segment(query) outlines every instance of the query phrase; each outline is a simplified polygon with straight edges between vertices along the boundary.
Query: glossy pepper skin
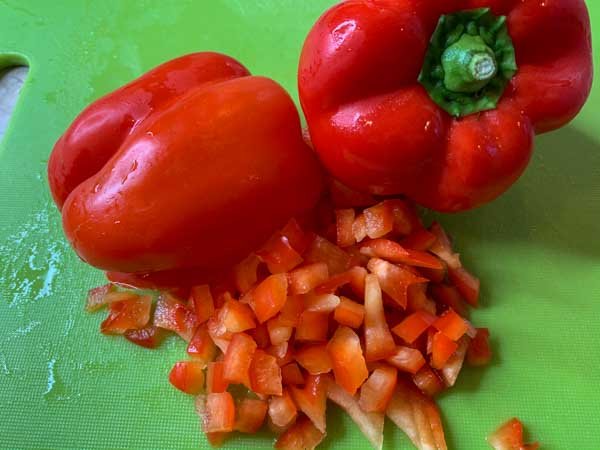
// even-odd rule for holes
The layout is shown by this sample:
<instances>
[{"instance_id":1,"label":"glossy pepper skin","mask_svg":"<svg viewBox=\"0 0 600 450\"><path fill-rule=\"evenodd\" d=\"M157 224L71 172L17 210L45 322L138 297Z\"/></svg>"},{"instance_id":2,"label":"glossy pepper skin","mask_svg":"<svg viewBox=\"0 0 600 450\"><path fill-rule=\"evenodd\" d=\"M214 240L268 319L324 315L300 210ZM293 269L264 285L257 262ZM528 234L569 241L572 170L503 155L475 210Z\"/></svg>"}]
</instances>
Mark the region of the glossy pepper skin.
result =
<instances>
[{"instance_id":1,"label":"glossy pepper skin","mask_svg":"<svg viewBox=\"0 0 600 450\"><path fill-rule=\"evenodd\" d=\"M547 132L565 125L577 114L589 94L592 78L591 42L589 16L583 0L349 0L334 6L317 21L305 43L299 66L299 90L312 141L324 164L334 176L355 189L378 194L405 194L423 205L436 210L450 212L470 209L491 201L508 189L525 170L532 152L534 134ZM492 14L506 17L506 25L515 50L517 71L508 82L495 109L482 111L456 118L435 103L419 80L432 35L441 16L476 8L490 8Z\"/></svg>"},{"instance_id":2,"label":"glossy pepper skin","mask_svg":"<svg viewBox=\"0 0 600 450\"><path fill-rule=\"evenodd\" d=\"M48 174L53 196L62 213L64 230L72 246L84 261L103 270L117 272L114 277L137 285L136 280L151 280L146 285L178 284L183 279L204 278L243 258L267 239L292 216L309 210L319 198L322 186L321 171L315 156L303 141L298 113L292 100L280 86L267 78L251 76L241 64L226 56L213 53L196 53L168 62L96 102L83 111L56 144L49 161Z\"/></svg>"}]
</instances>

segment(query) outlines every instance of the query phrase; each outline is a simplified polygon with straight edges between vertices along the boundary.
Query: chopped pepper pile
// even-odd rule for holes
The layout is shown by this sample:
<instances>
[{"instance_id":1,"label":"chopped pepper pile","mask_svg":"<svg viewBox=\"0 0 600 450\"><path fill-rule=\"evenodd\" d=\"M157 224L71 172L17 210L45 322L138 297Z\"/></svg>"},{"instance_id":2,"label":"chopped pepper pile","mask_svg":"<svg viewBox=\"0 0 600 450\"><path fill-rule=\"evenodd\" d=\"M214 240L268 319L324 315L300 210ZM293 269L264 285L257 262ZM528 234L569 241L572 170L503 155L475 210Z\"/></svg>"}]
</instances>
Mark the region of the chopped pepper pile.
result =
<instances>
[{"instance_id":1,"label":"chopped pepper pile","mask_svg":"<svg viewBox=\"0 0 600 450\"><path fill-rule=\"evenodd\" d=\"M333 181L329 199L322 202L317 216L301 223L293 218L262 247L212 284L160 292L155 300L145 292L126 290L112 283L89 292L87 307L91 312L107 305L109 314L100 327L103 333L122 335L133 343L155 349L169 332L175 333L187 342L187 357L173 366L168 379L181 392L196 396L196 409L209 442L218 447L232 432L255 433L266 424L278 436L274 447L284 449L313 449L325 438L327 399L344 409L376 449L382 448L385 415L396 424L419 449L447 449L435 396L454 385L465 361L476 366L488 364L491 357L488 329L474 327L468 320L469 308L478 306L479 281L464 268L441 225L434 223L426 229L409 200L389 198L379 202Z\"/></svg>"}]
</instances>

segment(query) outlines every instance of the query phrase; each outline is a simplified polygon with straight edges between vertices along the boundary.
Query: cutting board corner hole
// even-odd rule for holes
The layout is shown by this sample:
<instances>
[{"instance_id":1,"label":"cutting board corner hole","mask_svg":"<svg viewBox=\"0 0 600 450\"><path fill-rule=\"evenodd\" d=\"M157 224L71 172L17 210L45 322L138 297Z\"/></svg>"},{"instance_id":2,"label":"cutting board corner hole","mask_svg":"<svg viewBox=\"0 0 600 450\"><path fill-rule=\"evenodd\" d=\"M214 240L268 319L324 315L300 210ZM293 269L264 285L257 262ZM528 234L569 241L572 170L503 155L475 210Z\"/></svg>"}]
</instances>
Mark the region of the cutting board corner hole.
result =
<instances>
[{"instance_id":1,"label":"cutting board corner hole","mask_svg":"<svg viewBox=\"0 0 600 450\"><path fill-rule=\"evenodd\" d=\"M29 73L29 65L24 57L7 59L0 54L0 142L1 142L8 127L10 119L16 105L23 85Z\"/></svg>"}]
</instances>

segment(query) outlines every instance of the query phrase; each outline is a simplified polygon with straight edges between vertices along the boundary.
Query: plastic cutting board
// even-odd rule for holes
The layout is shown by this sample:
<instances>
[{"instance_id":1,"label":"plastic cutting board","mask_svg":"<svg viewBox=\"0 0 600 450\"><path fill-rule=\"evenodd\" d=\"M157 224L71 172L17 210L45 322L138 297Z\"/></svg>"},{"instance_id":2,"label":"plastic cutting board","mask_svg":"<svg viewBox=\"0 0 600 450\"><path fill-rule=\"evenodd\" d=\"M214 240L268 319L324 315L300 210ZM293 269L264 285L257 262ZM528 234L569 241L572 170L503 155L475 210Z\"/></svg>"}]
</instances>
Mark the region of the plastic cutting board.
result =
<instances>
[{"instance_id":1,"label":"plastic cutting board","mask_svg":"<svg viewBox=\"0 0 600 450\"><path fill-rule=\"evenodd\" d=\"M0 0L0 66L26 62L31 68L6 136L0 146L0 448L94 448L171 449L206 448L193 408L193 399L175 391L166 381L171 364L184 356L184 344L172 338L158 351L146 351L118 338L100 336L98 327L103 315L88 315L82 310L86 290L103 282L103 275L81 263L63 240L58 212L51 203L45 176L47 158L54 142L84 105L164 61L192 51L217 50L239 58L253 73L273 77L296 95L295 73L303 36L332 0L112 0L92 1ZM472 315L476 323L491 328L495 357L493 364L484 370L466 369L456 387L440 399L451 449L475 450L488 448L484 437L505 419L516 415L524 421L532 437L541 441L546 450L600 450L600 85L598 81L583 113L567 129L537 138L537 152L526 174L507 194L493 204L469 213L439 218L453 235L466 264L482 279L482 307ZM367 449L367 441L340 411L332 407L324 449ZM227 449L270 448L273 439L263 434L256 437L237 437L227 442ZM411 448L403 434L387 423L385 449ZM588 1L596 36L600 42L600 2Z\"/></svg>"}]
</instances>

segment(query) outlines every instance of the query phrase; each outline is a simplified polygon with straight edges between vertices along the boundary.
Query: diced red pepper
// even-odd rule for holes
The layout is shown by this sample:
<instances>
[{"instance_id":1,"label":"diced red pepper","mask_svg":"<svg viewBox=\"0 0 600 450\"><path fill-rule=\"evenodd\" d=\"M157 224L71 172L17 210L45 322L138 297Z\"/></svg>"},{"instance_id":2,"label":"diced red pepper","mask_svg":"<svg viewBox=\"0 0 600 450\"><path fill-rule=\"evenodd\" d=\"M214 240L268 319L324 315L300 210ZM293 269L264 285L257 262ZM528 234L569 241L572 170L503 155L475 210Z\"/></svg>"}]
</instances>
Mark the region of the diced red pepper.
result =
<instances>
[{"instance_id":1,"label":"diced red pepper","mask_svg":"<svg viewBox=\"0 0 600 450\"><path fill-rule=\"evenodd\" d=\"M288 285L287 275L282 273L270 276L263 281L255 288L252 296L252 300L250 304L253 309L256 316L260 323L262 323L275 316L283 307L286 301Z\"/></svg>"},{"instance_id":2,"label":"diced red pepper","mask_svg":"<svg viewBox=\"0 0 600 450\"><path fill-rule=\"evenodd\" d=\"M350 255L350 267L353 268L353 267L364 268L367 264L370 258L366 255L360 252L360 248L357 244L346 248L345 247L345 251Z\"/></svg>"},{"instance_id":3,"label":"diced red pepper","mask_svg":"<svg viewBox=\"0 0 600 450\"><path fill-rule=\"evenodd\" d=\"M234 272L234 280L236 287L241 294L244 294L249 291L257 283L258 277L258 268L261 262L260 258L256 254L252 253L246 258L235 266L233 270Z\"/></svg>"},{"instance_id":4,"label":"diced red pepper","mask_svg":"<svg viewBox=\"0 0 600 450\"><path fill-rule=\"evenodd\" d=\"M386 412L387 416L401 429L402 429L418 449L447 450L442 422L439 411L432 399L424 395L409 382L399 377L397 385L397 389Z\"/></svg>"},{"instance_id":5,"label":"diced red pepper","mask_svg":"<svg viewBox=\"0 0 600 450\"><path fill-rule=\"evenodd\" d=\"M236 409L236 418L234 428L234 430L244 433L248 433L252 434L257 432L263 425L268 409L268 403L263 400L247 398L244 398L237 402Z\"/></svg>"},{"instance_id":6,"label":"diced red pepper","mask_svg":"<svg viewBox=\"0 0 600 450\"><path fill-rule=\"evenodd\" d=\"M440 270L444 267L441 261L436 257L428 253L405 248L396 242L386 239L377 239L361 243L360 252L370 257L376 257L381 258L393 263L398 263L418 267Z\"/></svg>"},{"instance_id":7,"label":"diced red pepper","mask_svg":"<svg viewBox=\"0 0 600 450\"><path fill-rule=\"evenodd\" d=\"M413 204L409 204L408 202L401 199L391 199L384 202L391 211L394 219L394 232L401 235L406 236L423 227Z\"/></svg>"},{"instance_id":8,"label":"diced red pepper","mask_svg":"<svg viewBox=\"0 0 600 450\"><path fill-rule=\"evenodd\" d=\"M492 447L496 450L536 450L540 447L538 443L528 444L524 444L523 431L523 424L518 418L512 418L498 428L495 432L488 436L487 440Z\"/></svg>"},{"instance_id":9,"label":"diced red pepper","mask_svg":"<svg viewBox=\"0 0 600 450\"><path fill-rule=\"evenodd\" d=\"M334 312L334 320L341 324L355 329L360 327L364 321L365 311L364 306L345 297L340 297L340 302Z\"/></svg>"},{"instance_id":10,"label":"diced red pepper","mask_svg":"<svg viewBox=\"0 0 600 450\"><path fill-rule=\"evenodd\" d=\"M365 292L365 280L368 273L366 269L362 267L358 267L352 273L350 284L353 293L359 298L364 298Z\"/></svg>"},{"instance_id":11,"label":"diced red pepper","mask_svg":"<svg viewBox=\"0 0 600 450\"><path fill-rule=\"evenodd\" d=\"M208 332L212 340L219 349L225 354L232 338L234 334L227 332L224 326L218 318L217 316L212 316L206 324Z\"/></svg>"},{"instance_id":12,"label":"diced red pepper","mask_svg":"<svg viewBox=\"0 0 600 450\"><path fill-rule=\"evenodd\" d=\"M226 391L228 387L229 383L225 380L224 375L224 361L217 361L215 362L209 362L208 364L206 378L206 387L207 393L221 393Z\"/></svg>"},{"instance_id":13,"label":"diced red pepper","mask_svg":"<svg viewBox=\"0 0 600 450\"><path fill-rule=\"evenodd\" d=\"M293 327L284 324L283 325L279 315L269 320L266 324L270 341L272 345L278 345L283 343L289 341L292 335L293 331Z\"/></svg>"},{"instance_id":14,"label":"diced red pepper","mask_svg":"<svg viewBox=\"0 0 600 450\"><path fill-rule=\"evenodd\" d=\"M358 396L352 396L341 387L334 383L329 383L327 395L329 399L338 405L348 414L375 449L381 449L383 444L383 434L385 415L382 413L373 413L365 412L359 405Z\"/></svg>"},{"instance_id":15,"label":"diced red pepper","mask_svg":"<svg viewBox=\"0 0 600 450\"><path fill-rule=\"evenodd\" d=\"M399 324L391 329L394 333L408 343L411 344L436 321L436 317L424 311L420 310L407 317Z\"/></svg>"},{"instance_id":16,"label":"diced red pepper","mask_svg":"<svg viewBox=\"0 0 600 450\"><path fill-rule=\"evenodd\" d=\"M327 340L328 326L328 314L314 311L304 311L300 316L299 322L295 334L296 341L322 342Z\"/></svg>"},{"instance_id":17,"label":"diced red pepper","mask_svg":"<svg viewBox=\"0 0 600 450\"><path fill-rule=\"evenodd\" d=\"M421 228L414 231L410 234L400 241L400 245L406 249L411 249L419 251L426 251L430 249L436 242L437 238L434 234L423 228Z\"/></svg>"},{"instance_id":18,"label":"diced red pepper","mask_svg":"<svg viewBox=\"0 0 600 450\"><path fill-rule=\"evenodd\" d=\"M287 341L280 344L271 346L266 349L266 352L275 357L279 366L281 367L288 364L293 361L293 352L292 345Z\"/></svg>"},{"instance_id":19,"label":"diced red pepper","mask_svg":"<svg viewBox=\"0 0 600 450\"><path fill-rule=\"evenodd\" d=\"M310 374L317 375L330 372L332 369L332 362L328 352L326 344L315 344L311 345L307 345L295 351L295 356L296 361Z\"/></svg>"},{"instance_id":20,"label":"diced red pepper","mask_svg":"<svg viewBox=\"0 0 600 450\"><path fill-rule=\"evenodd\" d=\"M282 377L280 368L275 357L261 350L255 350L249 369L250 388L257 394L266 395L281 395L282 391Z\"/></svg>"},{"instance_id":21,"label":"diced red pepper","mask_svg":"<svg viewBox=\"0 0 600 450\"><path fill-rule=\"evenodd\" d=\"M422 310L432 315L436 314L437 310L435 302L427 296L427 288L428 284L422 283L408 285L407 292L407 303L406 312L414 312Z\"/></svg>"},{"instance_id":22,"label":"diced red pepper","mask_svg":"<svg viewBox=\"0 0 600 450\"><path fill-rule=\"evenodd\" d=\"M377 276L382 290L392 298L401 308L405 309L408 303L407 294L408 287L412 285L426 282L427 280L417 276L409 270L403 267L395 265L381 259L374 258L369 261L367 268Z\"/></svg>"},{"instance_id":23,"label":"diced red pepper","mask_svg":"<svg viewBox=\"0 0 600 450\"><path fill-rule=\"evenodd\" d=\"M142 347L152 349L157 348L162 342L166 336L164 330L152 325L136 330L129 330L124 333L124 337L131 342Z\"/></svg>"},{"instance_id":24,"label":"diced red pepper","mask_svg":"<svg viewBox=\"0 0 600 450\"><path fill-rule=\"evenodd\" d=\"M468 313L468 309L466 304L457 289L453 286L442 284L431 285L431 293L437 302L442 304L456 311L460 316L466 317Z\"/></svg>"},{"instance_id":25,"label":"diced red pepper","mask_svg":"<svg viewBox=\"0 0 600 450\"><path fill-rule=\"evenodd\" d=\"M243 384L252 390L249 377L249 371L252 360L257 347L253 339L245 333L236 333L233 337L228 347L224 357L224 379L231 384Z\"/></svg>"},{"instance_id":26,"label":"diced red pepper","mask_svg":"<svg viewBox=\"0 0 600 450\"><path fill-rule=\"evenodd\" d=\"M413 374L416 374L426 363L422 353L417 349L401 346L397 346L395 352L395 353L386 359L386 362L400 370L406 372Z\"/></svg>"},{"instance_id":27,"label":"diced red pepper","mask_svg":"<svg viewBox=\"0 0 600 450\"><path fill-rule=\"evenodd\" d=\"M387 366L383 366L375 369L362 386L360 392L359 404L362 409L367 412L385 412L395 390L397 381L397 370L393 367Z\"/></svg>"},{"instance_id":28,"label":"diced red pepper","mask_svg":"<svg viewBox=\"0 0 600 450\"><path fill-rule=\"evenodd\" d=\"M258 324L253 330L249 331L249 333L256 343L258 348L264 349L270 346L271 342L268 328L266 323Z\"/></svg>"},{"instance_id":29,"label":"diced red pepper","mask_svg":"<svg viewBox=\"0 0 600 450\"><path fill-rule=\"evenodd\" d=\"M362 242L367 236L367 223L366 219L365 214L361 213L355 219L352 226L352 231L354 240L358 243Z\"/></svg>"},{"instance_id":30,"label":"diced red pepper","mask_svg":"<svg viewBox=\"0 0 600 450\"><path fill-rule=\"evenodd\" d=\"M447 268L446 263L442 262L444 268L440 269L419 268L419 274L423 277L434 283L441 283L445 281L447 272Z\"/></svg>"},{"instance_id":31,"label":"diced red pepper","mask_svg":"<svg viewBox=\"0 0 600 450\"><path fill-rule=\"evenodd\" d=\"M230 432L234 430L236 413L235 415L235 404L233 398L229 392L224 392L222 393L211 393L206 395L206 403L203 424L203 428L206 433L211 433Z\"/></svg>"},{"instance_id":32,"label":"diced red pepper","mask_svg":"<svg viewBox=\"0 0 600 450\"><path fill-rule=\"evenodd\" d=\"M215 359L217 349L209 334L206 324L202 324L197 329L187 347L187 353L194 358L206 364L207 364Z\"/></svg>"},{"instance_id":33,"label":"diced red pepper","mask_svg":"<svg viewBox=\"0 0 600 450\"><path fill-rule=\"evenodd\" d=\"M381 289L376 275L371 274L366 276L365 287L365 314L364 325L365 347L365 357L367 361L375 361L389 357L395 352L395 343L385 318L383 304Z\"/></svg>"},{"instance_id":34,"label":"diced red pepper","mask_svg":"<svg viewBox=\"0 0 600 450\"><path fill-rule=\"evenodd\" d=\"M304 295L294 295L288 297L278 317L279 323L284 326L297 327L300 319L300 316L304 310Z\"/></svg>"},{"instance_id":35,"label":"diced red pepper","mask_svg":"<svg viewBox=\"0 0 600 450\"><path fill-rule=\"evenodd\" d=\"M426 363L413 377L413 381L416 386L424 393L429 396L432 397L443 391L446 387L444 382L437 373L433 370Z\"/></svg>"},{"instance_id":36,"label":"diced red pepper","mask_svg":"<svg viewBox=\"0 0 600 450\"><path fill-rule=\"evenodd\" d=\"M275 448L279 450L315 450L325 437L325 432L318 429L311 421L306 418L302 417L279 437L274 445Z\"/></svg>"},{"instance_id":37,"label":"diced red pepper","mask_svg":"<svg viewBox=\"0 0 600 450\"><path fill-rule=\"evenodd\" d=\"M236 290L235 283L232 277L228 274L220 278L210 285L214 306L215 310L221 308L225 302L230 299L234 298L233 294Z\"/></svg>"},{"instance_id":38,"label":"diced red pepper","mask_svg":"<svg viewBox=\"0 0 600 450\"><path fill-rule=\"evenodd\" d=\"M450 357L440 372L447 386L453 387L462 369L470 339L468 336L464 336L457 342L458 346L457 349Z\"/></svg>"},{"instance_id":39,"label":"diced red pepper","mask_svg":"<svg viewBox=\"0 0 600 450\"><path fill-rule=\"evenodd\" d=\"M452 355L458 348L458 344L441 332L437 332L433 337L431 359L431 366L436 369L442 369Z\"/></svg>"},{"instance_id":40,"label":"diced red pepper","mask_svg":"<svg viewBox=\"0 0 600 450\"><path fill-rule=\"evenodd\" d=\"M222 308L219 311L218 316L226 331L232 333L237 333L252 329L256 326L254 315L251 308L247 305L236 300L232 299L226 301Z\"/></svg>"},{"instance_id":41,"label":"diced red pepper","mask_svg":"<svg viewBox=\"0 0 600 450\"><path fill-rule=\"evenodd\" d=\"M363 207L367 207L375 204L376 202L375 198L369 194L356 191L345 185L338 180L332 179L330 186L330 192L333 203L336 207L346 208Z\"/></svg>"},{"instance_id":42,"label":"diced red pepper","mask_svg":"<svg viewBox=\"0 0 600 450\"><path fill-rule=\"evenodd\" d=\"M298 253L302 255L306 250L310 242L310 236L305 233L300 225L296 219L292 218L288 222L285 226L281 231L281 235L286 237L289 243Z\"/></svg>"},{"instance_id":43,"label":"diced red pepper","mask_svg":"<svg viewBox=\"0 0 600 450\"><path fill-rule=\"evenodd\" d=\"M433 349L433 338L438 331L431 327L427 329L426 354L428 355L432 354Z\"/></svg>"},{"instance_id":44,"label":"diced red pepper","mask_svg":"<svg viewBox=\"0 0 600 450\"><path fill-rule=\"evenodd\" d=\"M335 211L336 217L337 241L337 245L342 248L354 245L356 241L353 232L353 225L355 218L355 213L354 209L341 209Z\"/></svg>"},{"instance_id":45,"label":"diced red pepper","mask_svg":"<svg viewBox=\"0 0 600 450\"><path fill-rule=\"evenodd\" d=\"M114 292L116 288L114 284L109 283L102 286L97 287L90 290L88 292L85 309L89 312L94 312L100 309L111 302L107 299L107 295Z\"/></svg>"},{"instance_id":46,"label":"diced red pepper","mask_svg":"<svg viewBox=\"0 0 600 450\"><path fill-rule=\"evenodd\" d=\"M455 285L457 289L465 300L473 307L477 307L478 305L480 286L480 280L472 275L463 267L457 268L449 268L448 275L450 282Z\"/></svg>"},{"instance_id":47,"label":"diced red pepper","mask_svg":"<svg viewBox=\"0 0 600 450\"><path fill-rule=\"evenodd\" d=\"M216 448L220 448L224 443L227 438L231 433L229 432L213 432L211 433L205 433L206 436L209 443L211 447Z\"/></svg>"},{"instance_id":48,"label":"diced red pepper","mask_svg":"<svg viewBox=\"0 0 600 450\"><path fill-rule=\"evenodd\" d=\"M490 334L488 328L477 328L477 333L470 343L467 352L467 361L469 365L476 366L482 366L487 365L491 361L492 355L489 339Z\"/></svg>"},{"instance_id":49,"label":"diced red pepper","mask_svg":"<svg viewBox=\"0 0 600 450\"><path fill-rule=\"evenodd\" d=\"M433 326L444 334L453 341L457 341L469 330L469 324L459 315L453 310L449 309L440 316L433 324Z\"/></svg>"},{"instance_id":50,"label":"diced red pepper","mask_svg":"<svg viewBox=\"0 0 600 450\"><path fill-rule=\"evenodd\" d=\"M333 275L343 272L348 269L350 261L350 256L345 251L321 236L316 236L308 248L305 257L306 261L311 263L322 262L327 264L330 274Z\"/></svg>"},{"instance_id":51,"label":"diced red pepper","mask_svg":"<svg viewBox=\"0 0 600 450\"><path fill-rule=\"evenodd\" d=\"M348 270L339 274L330 277L324 282L315 288L315 294L335 293L340 288L348 284L356 284L357 285L364 284L364 278L367 272L363 267L355 266ZM362 293L364 296L364 288L362 288Z\"/></svg>"},{"instance_id":52,"label":"diced red pepper","mask_svg":"<svg viewBox=\"0 0 600 450\"><path fill-rule=\"evenodd\" d=\"M304 377L297 363L293 362L284 366L281 368L282 378L282 383L285 385L304 385Z\"/></svg>"},{"instance_id":53,"label":"diced red pepper","mask_svg":"<svg viewBox=\"0 0 600 450\"><path fill-rule=\"evenodd\" d=\"M203 431L204 431L206 423L208 417L207 412L207 395L198 395L195 400L195 408L198 415L200 419ZM228 435L229 436L230 432L204 432L210 445L214 447L220 447L224 442Z\"/></svg>"},{"instance_id":54,"label":"diced red pepper","mask_svg":"<svg viewBox=\"0 0 600 450\"><path fill-rule=\"evenodd\" d=\"M328 344L328 351L331 358L333 371L336 383L345 389L350 395L354 395L358 389L368 377L368 371L358 335L351 329L340 325Z\"/></svg>"},{"instance_id":55,"label":"diced red pepper","mask_svg":"<svg viewBox=\"0 0 600 450\"><path fill-rule=\"evenodd\" d=\"M109 308L109 316L101 323L101 332L105 334L123 334L128 330L144 328L149 323L152 303L152 298L149 296L141 296L133 294L123 300L111 302Z\"/></svg>"},{"instance_id":56,"label":"diced red pepper","mask_svg":"<svg viewBox=\"0 0 600 450\"><path fill-rule=\"evenodd\" d=\"M266 263L269 270L272 274L276 274L288 272L303 262L303 258L291 245L288 240L288 238L279 234L277 234L272 237L262 249L256 252L259 257Z\"/></svg>"},{"instance_id":57,"label":"diced red pepper","mask_svg":"<svg viewBox=\"0 0 600 450\"><path fill-rule=\"evenodd\" d=\"M330 313L334 311L340 303L340 299L338 296L331 294L321 294L309 293L304 296L304 303L306 311L310 311L324 313Z\"/></svg>"},{"instance_id":58,"label":"diced red pepper","mask_svg":"<svg viewBox=\"0 0 600 450\"><path fill-rule=\"evenodd\" d=\"M297 416L297 408L288 390L284 388L281 396L272 396L269 401L269 406L268 411L271 422L278 428L283 428L288 426L293 423Z\"/></svg>"},{"instance_id":59,"label":"diced red pepper","mask_svg":"<svg viewBox=\"0 0 600 450\"><path fill-rule=\"evenodd\" d=\"M294 270L288 274L290 295L304 294L309 292L329 279L329 274L328 266L323 262L319 262L300 267Z\"/></svg>"},{"instance_id":60,"label":"diced red pepper","mask_svg":"<svg viewBox=\"0 0 600 450\"><path fill-rule=\"evenodd\" d=\"M364 210L363 212L366 222L366 231L368 236L373 239L382 237L393 231L394 227L394 216L391 208L388 203L383 202Z\"/></svg>"},{"instance_id":61,"label":"diced red pepper","mask_svg":"<svg viewBox=\"0 0 600 450\"><path fill-rule=\"evenodd\" d=\"M327 375L307 375L305 387L301 389L290 385L290 392L295 403L299 410L303 412L312 422L318 430L325 433L326 425L325 415L326 411L327 389L327 385L330 381Z\"/></svg>"},{"instance_id":62,"label":"diced red pepper","mask_svg":"<svg viewBox=\"0 0 600 450\"><path fill-rule=\"evenodd\" d=\"M174 365L169 375L169 380L172 385L183 392L192 395L197 395L204 389L204 370L205 364L197 361L181 361Z\"/></svg>"},{"instance_id":63,"label":"diced red pepper","mask_svg":"<svg viewBox=\"0 0 600 450\"><path fill-rule=\"evenodd\" d=\"M209 285L193 286L190 294L190 298L194 307L194 311L196 315L197 323L201 324L207 321L214 314L214 303Z\"/></svg>"},{"instance_id":64,"label":"diced red pepper","mask_svg":"<svg viewBox=\"0 0 600 450\"><path fill-rule=\"evenodd\" d=\"M454 253L450 240L442 227L437 223L431 224L430 231L436 236L437 240L429 250L446 263L449 269L458 269L461 265L459 254Z\"/></svg>"},{"instance_id":65,"label":"diced red pepper","mask_svg":"<svg viewBox=\"0 0 600 450\"><path fill-rule=\"evenodd\" d=\"M153 322L155 326L175 332L188 343L191 339L197 326L197 321L196 314L183 303L169 293L162 293L158 298L154 314Z\"/></svg>"}]
</instances>

